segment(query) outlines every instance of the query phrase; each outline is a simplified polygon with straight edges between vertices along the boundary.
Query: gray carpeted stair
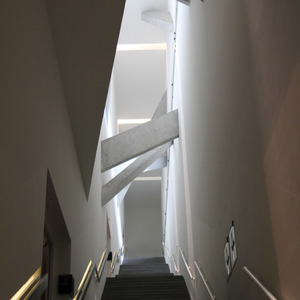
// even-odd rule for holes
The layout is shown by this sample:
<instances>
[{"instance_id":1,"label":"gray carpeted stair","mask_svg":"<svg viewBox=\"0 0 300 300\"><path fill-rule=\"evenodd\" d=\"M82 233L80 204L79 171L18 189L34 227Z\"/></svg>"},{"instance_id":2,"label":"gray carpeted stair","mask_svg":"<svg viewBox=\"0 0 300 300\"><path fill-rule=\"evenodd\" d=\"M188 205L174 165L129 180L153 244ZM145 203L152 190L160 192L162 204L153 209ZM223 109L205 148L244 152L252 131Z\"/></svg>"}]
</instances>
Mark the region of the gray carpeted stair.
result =
<instances>
[{"instance_id":1,"label":"gray carpeted stair","mask_svg":"<svg viewBox=\"0 0 300 300\"><path fill-rule=\"evenodd\" d=\"M165 264L165 260L164 257L145 257L143 258L124 258L122 266L125 265L141 265L152 264L150 265L157 264Z\"/></svg>"},{"instance_id":2,"label":"gray carpeted stair","mask_svg":"<svg viewBox=\"0 0 300 300\"><path fill-rule=\"evenodd\" d=\"M144 264L130 265L123 265L120 267L119 274L121 276L136 276L149 275L153 276L160 275L166 275L170 274L169 266L166 264L157 264L159 263L153 264L149 264L150 263L143 265Z\"/></svg>"},{"instance_id":3,"label":"gray carpeted stair","mask_svg":"<svg viewBox=\"0 0 300 300\"><path fill-rule=\"evenodd\" d=\"M102 296L102 300L114 299L118 300L141 299L164 299L168 300L175 299L190 299L190 298L183 276L175 276L169 271L169 267L165 262L164 257L156 257L154 258L143 258L125 259L123 263L120 267L119 275L114 278L107 278Z\"/></svg>"}]
</instances>

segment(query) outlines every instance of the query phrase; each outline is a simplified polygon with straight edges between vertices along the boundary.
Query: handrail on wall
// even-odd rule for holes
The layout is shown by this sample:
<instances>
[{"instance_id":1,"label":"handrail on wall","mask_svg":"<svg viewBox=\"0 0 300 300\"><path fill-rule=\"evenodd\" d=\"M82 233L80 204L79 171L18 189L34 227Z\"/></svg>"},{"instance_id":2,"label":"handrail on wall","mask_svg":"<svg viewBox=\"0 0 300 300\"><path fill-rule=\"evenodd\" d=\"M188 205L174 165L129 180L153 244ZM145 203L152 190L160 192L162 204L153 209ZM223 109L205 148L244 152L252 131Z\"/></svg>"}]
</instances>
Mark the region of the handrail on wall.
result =
<instances>
[{"instance_id":1,"label":"handrail on wall","mask_svg":"<svg viewBox=\"0 0 300 300\"><path fill-rule=\"evenodd\" d=\"M29 300L35 298L39 298L48 286L48 273L41 277L41 267L39 267L33 274L19 290L11 299L12 300L28 299Z\"/></svg>"},{"instance_id":2,"label":"handrail on wall","mask_svg":"<svg viewBox=\"0 0 300 300\"><path fill-rule=\"evenodd\" d=\"M265 294L269 299L273 300L277 300L277 298L262 284L249 269L245 266L243 268L245 271L249 276L260 288Z\"/></svg>"},{"instance_id":3,"label":"handrail on wall","mask_svg":"<svg viewBox=\"0 0 300 300\"><path fill-rule=\"evenodd\" d=\"M215 295L212 292L208 284L208 281L204 276L201 270L196 261L194 261L195 266L199 273L209 294L210 298L213 300L217 299ZM195 276L192 275L191 269L187 263L186 259L180 246L177 246L179 250L185 265L189 274L190 278L190 279L195 280ZM173 260L174 265L176 272L179 272L179 268L177 268L175 259L174 258L174 257L170 252L167 246L163 243L163 247L169 258Z\"/></svg>"},{"instance_id":4,"label":"handrail on wall","mask_svg":"<svg viewBox=\"0 0 300 300\"><path fill-rule=\"evenodd\" d=\"M73 300L77 300L84 299L85 294L90 281L91 277L96 266L96 265L92 266L92 262L90 259L90 261L83 276Z\"/></svg>"},{"instance_id":5,"label":"handrail on wall","mask_svg":"<svg viewBox=\"0 0 300 300\"><path fill-rule=\"evenodd\" d=\"M120 247L116 253L116 250L113 254L113 256L111 264L111 273L113 273L115 268L116 262L119 262L120 258L121 257L123 253L124 245Z\"/></svg>"},{"instance_id":6,"label":"handrail on wall","mask_svg":"<svg viewBox=\"0 0 300 300\"><path fill-rule=\"evenodd\" d=\"M195 278L192 273L191 270L190 266L188 265L185 258L181 248L182 247L178 246L180 252L185 265L191 279L194 280L195 280Z\"/></svg>"},{"instance_id":7,"label":"handrail on wall","mask_svg":"<svg viewBox=\"0 0 300 300\"><path fill-rule=\"evenodd\" d=\"M107 256L106 253L107 255L107 249L105 249L102 254L100 261L97 268L95 268L95 274L96 272L95 276L98 282L100 282L101 277L103 272Z\"/></svg>"},{"instance_id":8,"label":"handrail on wall","mask_svg":"<svg viewBox=\"0 0 300 300\"><path fill-rule=\"evenodd\" d=\"M123 245L118 249L117 258L118 263L119 262L122 255L123 255L124 251L124 245Z\"/></svg>"},{"instance_id":9,"label":"handrail on wall","mask_svg":"<svg viewBox=\"0 0 300 300\"><path fill-rule=\"evenodd\" d=\"M175 259L172 253L171 255L170 252L167 246L165 246L164 242L163 244L164 252L165 250L170 260L171 259L173 262L175 270L178 274L179 271L179 268L177 267Z\"/></svg>"},{"instance_id":10,"label":"handrail on wall","mask_svg":"<svg viewBox=\"0 0 300 300\"><path fill-rule=\"evenodd\" d=\"M112 274L114 272L116 261L116 251L114 251L111 264L111 269L110 267Z\"/></svg>"},{"instance_id":11,"label":"handrail on wall","mask_svg":"<svg viewBox=\"0 0 300 300\"><path fill-rule=\"evenodd\" d=\"M41 267L39 267L34 273L20 289L10 300L32 299L33 296L35 299L41 296L42 294L48 286L48 274L45 274L41 279ZM91 259L83 276L73 300L77 300L84 299L85 294L87 289L90 282L91 276L95 270L95 277L99 283L103 272L103 271L107 257L107 249L105 249L102 254L98 267L97 268L95 263L93 266ZM120 262L119 261L123 253L124 245L119 248L117 254L115 251L114 253L111 265L111 272L113 272L115 268L116 261Z\"/></svg>"},{"instance_id":12,"label":"handrail on wall","mask_svg":"<svg viewBox=\"0 0 300 300\"><path fill-rule=\"evenodd\" d=\"M213 300L217 299L216 298L213 294L209 286L208 285L208 281L204 276L201 270L196 261L194 261L194 263L196 267L196 269L197 269L204 284L208 292L211 299Z\"/></svg>"},{"instance_id":13,"label":"handrail on wall","mask_svg":"<svg viewBox=\"0 0 300 300\"><path fill-rule=\"evenodd\" d=\"M180 246L177 246L183 259L185 265L191 279L194 280L195 280L195 278L192 273L191 270L190 266L187 263L181 248ZM171 257L169 250L165 245L163 242L163 246L167 251L167 255L168 253L169 258L172 258L176 272L179 272L179 268L176 266L176 262L173 255Z\"/></svg>"}]
</instances>

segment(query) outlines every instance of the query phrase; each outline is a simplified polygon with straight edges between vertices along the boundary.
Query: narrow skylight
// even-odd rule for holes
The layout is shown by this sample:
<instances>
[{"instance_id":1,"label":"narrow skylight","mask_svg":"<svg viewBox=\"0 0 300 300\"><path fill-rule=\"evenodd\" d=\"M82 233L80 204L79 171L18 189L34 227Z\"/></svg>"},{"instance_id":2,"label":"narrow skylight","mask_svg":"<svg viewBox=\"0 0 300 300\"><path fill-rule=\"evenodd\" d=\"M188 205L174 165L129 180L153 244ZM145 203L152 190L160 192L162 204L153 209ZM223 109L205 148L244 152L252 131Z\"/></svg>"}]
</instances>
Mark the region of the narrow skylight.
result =
<instances>
[{"instance_id":1,"label":"narrow skylight","mask_svg":"<svg viewBox=\"0 0 300 300\"><path fill-rule=\"evenodd\" d=\"M167 44L165 43L153 43L149 44L118 44L117 47L117 51L137 51L154 50L166 50L167 48Z\"/></svg>"},{"instance_id":2,"label":"narrow skylight","mask_svg":"<svg viewBox=\"0 0 300 300\"><path fill-rule=\"evenodd\" d=\"M159 175L158 177L138 177L133 180L135 181L160 181L162 179Z\"/></svg>"},{"instance_id":3,"label":"narrow skylight","mask_svg":"<svg viewBox=\"0 0 300 300\"><path fill-rule=\"evenodd\" d=\"M151 120L152 119L118 119L117 122L118 125L122 125L137 124L142 124L147 122Z\"/></svg>"}]
</instances>

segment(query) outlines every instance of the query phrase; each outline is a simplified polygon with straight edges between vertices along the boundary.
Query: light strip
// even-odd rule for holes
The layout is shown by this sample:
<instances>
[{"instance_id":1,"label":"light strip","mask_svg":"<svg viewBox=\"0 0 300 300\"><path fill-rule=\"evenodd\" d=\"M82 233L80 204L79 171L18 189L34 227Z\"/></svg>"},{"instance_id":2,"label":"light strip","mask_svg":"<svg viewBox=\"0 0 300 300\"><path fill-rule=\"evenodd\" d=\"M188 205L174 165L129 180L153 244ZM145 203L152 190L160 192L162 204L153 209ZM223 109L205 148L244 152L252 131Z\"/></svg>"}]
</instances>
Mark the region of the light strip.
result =
<instances>
[{"instance_id":1,"label":"light strip","mask_svg":"<svg viewBox=\"0 0 300 300\"><path fill-rule=\"evenodd\" d=\"M133 180L135 181L159 181L163 178L159 177L138 177Z\"/></svg>"},{"instance_id":2,"label":"light strip","mask_svg":"<svg viewBox=\"0 0 300 300\"><path fill-rule=\"evenodd\" d=\"M118 119L117 122L118 125L122 125L137 124L142 124L147 122L151 120L152 119Z\"/></svg>"},{"instance_id":3,"label":"light strip","mask_svg":"<svg viewBox=\"0 0 300 300\"><path fill-rule=\"evenodd\" d=\"M166 50L167 48L167 44L165 43L154 43L150 44L118 44L117 47L117 51L137 51L154 50Z\"/></svg>"}]
</instances>

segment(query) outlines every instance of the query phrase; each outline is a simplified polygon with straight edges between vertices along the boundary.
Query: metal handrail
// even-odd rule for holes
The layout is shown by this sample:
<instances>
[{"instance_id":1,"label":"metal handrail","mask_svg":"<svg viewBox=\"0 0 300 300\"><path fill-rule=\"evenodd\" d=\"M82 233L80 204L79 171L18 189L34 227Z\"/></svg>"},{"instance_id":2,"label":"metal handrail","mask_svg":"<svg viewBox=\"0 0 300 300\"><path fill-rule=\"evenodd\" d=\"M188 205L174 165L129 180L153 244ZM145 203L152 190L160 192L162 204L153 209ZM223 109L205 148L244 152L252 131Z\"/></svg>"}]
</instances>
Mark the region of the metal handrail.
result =
<instances>
[{"instance_id":1,"label":"metal handrail","mask_svg":"<svg viewBox=\"0 0 300 300\"><path fill-rule=\"evenodd\" d=\"M114 251L113 255L110 269L111 271L111 273L113 273L115 268L116 260L116 251Z\"/></svg>"},{"instance_id":2,"label":"metal handrail","mask_svg":"<svg viewBox=\"0 0 300 300\"><path fill-rule=\"evenodd\" d=\"M120 258L123 253L123 251L124 245L122 246L118 249L118 252L115 251L113 255L112 261L111 262L110 269L111 273L113 273L115 269L116 263L117 262L121 261L120 260Z\"/></svg>"},{"instance_id":3,"label":"metal handrail","mask_svg":"<svg viewBox=\"0 0 300 300\"><path fill-rule=\"evenodd\" d=\"M41 267L39 267L27 281L11 299L12 300L28 299L29 300L31 299L40 297L45 290L48 286L48 273L41 277Z\"/></svg>"},{"instance_id":4,"label":"metal handrail","mask_svg":"<svg viewBox=\"0 0 300 300\"><path fill-rule=\"evenodd\" d=\"M124 245L123 245L118 249L117 253L116 251L114 252L111 264L111 269L110 267L111 273L113 273L115 268L116 262L119 262L120 261L120 257L123 255L124 249Z\"/></svg>"},{"instance_id":5,"label":"metal handrail","mask_svg":"<svg viewBox=\"0 0 300 300\"><path fill-rule=\"evenodd\" d=\"M185 265L191 279L194 280L195 280L195 278L192 273L191 270L190 266L188 265L185 258L181 248L182 247L178 246L180 252Z\"/></svg>"},{"instance_id":6,"label":"metal handrail","mask_svg":"<svg viewBox=\"0 0 300 300\"><path fill-rule=\"evenodd\" d=\"M171 259L173 262L175 271L178 273L179 272L179 268L177 266L176 261L173 254L170 254L170 252L167 246L166 247L164 243L163 242L163 247L167 254L170 260Z\"/></svg>"},{"instance_id":7,"label":"metal handrail","mask_svg":"<svg viewBox=\"0 0 300 300\"><path fill-rule=\"evenodd\" d=\"M90 260L85 272L79 285L76 293L73 299L73 300L77 300L84 299L85 294L87 290L90 280L94 270L96 267L96 265L93 266L92 264L92 260Z\"/></svg>"},{"instance_id":8,"label":"metal handrail","mask_svg":"<svg viewBox=\"0 0 300 300\"><path fill-rule=\"evenodd\" d=\"M249 269L245 266L243 268L245 271L249 276L260 288L269 299L273 300L277 300L277 298L262 284Z\"/></svg>"},{"instance_id":9,"label":"metal handrail","mask_svg":"<svg viewBox=\"0 0 300 300\"><path fill-rule=\"evenodd\" d=\"M208 281L204 276L201 270L196 261L194 261L194 263L196 267L196 269L197 269L204 284L208 292L211 299L213 300L217 299L216 298L212 292L209 286L208 285Z\"/></svg>"},{"instance_id":10,"label":"metal handrail","mask_svg":"<svg viewBox=\"0 0 300 300\"><path fill-rule=\"evenodd\" d=\"M106 261L107 255L107 249L105 249L102 254L100 261L97 268L95 268L95 278L96 278L99 283L103 272Z\"/></svg>"},{"instance_id":11,"label":"metal handrail","mask_svg":"<svg viewBox=\"0 0 300 300\"><path fill-rule=\"evenodd\" d=\"M124 245L124 243L119 249L117 255L117 262L119 262L121 257L123 256L124 252L124 247L125 249Z\"/></svg>"}]
</instances>

